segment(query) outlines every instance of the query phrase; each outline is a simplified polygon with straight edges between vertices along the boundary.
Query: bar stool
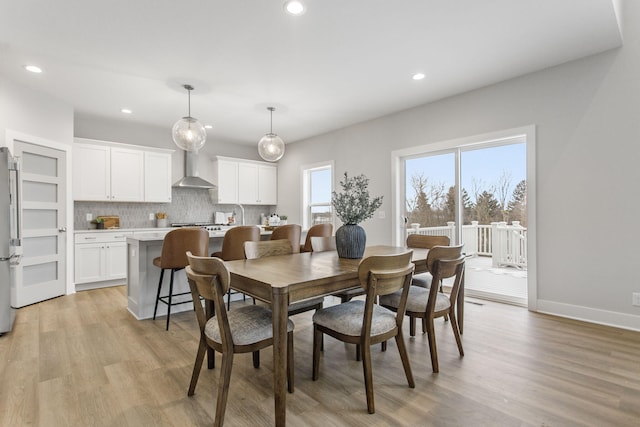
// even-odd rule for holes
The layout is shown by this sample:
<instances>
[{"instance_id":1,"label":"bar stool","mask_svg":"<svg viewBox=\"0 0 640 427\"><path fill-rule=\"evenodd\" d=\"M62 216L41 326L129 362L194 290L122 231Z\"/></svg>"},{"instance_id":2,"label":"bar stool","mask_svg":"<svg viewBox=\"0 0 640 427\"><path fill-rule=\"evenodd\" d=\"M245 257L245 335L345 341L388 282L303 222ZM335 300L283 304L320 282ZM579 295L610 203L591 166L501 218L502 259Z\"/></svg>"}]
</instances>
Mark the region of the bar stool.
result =
<instances>
[{"instance_id":1,"label":"bar stool","mask_svg":"<svg viewBox=\"0 0 640 427\"><path fill-rule=\"evenodd\" d=\"M328 237L332 236L333 225L329 223L324 223L322 224L316 224L310 227L308 231L305 239L305 243L301 245L300 252L312 252L313 250L311 239L314 237Z\"/></svg>"},{"instance_id":2,"label":"bar stool","mask_svg":"<svg viewBox=\"0 0 640 427\"><path fill-rule=\"evenodd\" d=\"M287 224L289 225L278 226L273 229L270 240L275 240L288 239L291 243L293 253L300 253L301 230L301 226L297 224Z\"/></svg>"},{"instance_id":3,"label":"bar stool","mask_svg":"<svg viewBox=\"0 0 640 427\"><path fill-rule=\"evenodd\" d=\"M173 294L174 273L186 267L189 263L186 252L191 251L194 255L201 256L207 256L208 252L209 234L205 229L199 228L181 228L171 231L164 236L162 248L161 256L154 259L153 264L161 269L156 298L153 319L155 320L159 301L167 305L167 311L166 330L168 330L171 310L171 306L187 302L183 301L173 302L173 297L184 295L191 295L190 291L176 294ZM161 292L165 270L171 270L169 289L168 295L161 296Z\"/></svg>"},{"instance_id":4,"label":"bar stool","mask_svg":"<svg viewBox=\"0 0 640 427\"><path fill-rule=\"evenodd\" d=\"M245 259L244 244L247 241L260 241L260 228L254 225L255 226L239 226L231 228L226 231L223 239L221 251L212 253L210 257L216 257L226 261L238 260ZM241 293L237 291L233 291L229 286L227 293L227 310L230 310L231 295ZM246 296L243 293L243 300Z\"/></svg>"}]
</instances>

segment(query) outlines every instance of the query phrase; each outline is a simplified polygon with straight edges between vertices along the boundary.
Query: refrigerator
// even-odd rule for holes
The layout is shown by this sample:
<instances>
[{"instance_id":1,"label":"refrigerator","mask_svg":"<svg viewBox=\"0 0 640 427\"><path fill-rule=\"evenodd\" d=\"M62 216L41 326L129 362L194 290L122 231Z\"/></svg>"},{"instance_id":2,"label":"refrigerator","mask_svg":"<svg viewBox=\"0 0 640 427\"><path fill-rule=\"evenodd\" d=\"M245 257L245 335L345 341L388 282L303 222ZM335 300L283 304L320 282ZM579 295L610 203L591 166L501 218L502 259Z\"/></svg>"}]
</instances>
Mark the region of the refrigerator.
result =
<instances>
[{"instance_id":1,"label":"refrigerator","mask_svg":"<svg viewBox=\"0 0 640 427\"><path fill-rule=\"evenodd\" d=\"M20 263L21 253L21 231L18 187L19 177L19 168L17 159L13 157L7 147L0 147L0 216L10 220L0 220L0 335L11 331L15 318L15 309L11 307L12 296L15 291L15 267Z\"/></svg>"}]
</instances>

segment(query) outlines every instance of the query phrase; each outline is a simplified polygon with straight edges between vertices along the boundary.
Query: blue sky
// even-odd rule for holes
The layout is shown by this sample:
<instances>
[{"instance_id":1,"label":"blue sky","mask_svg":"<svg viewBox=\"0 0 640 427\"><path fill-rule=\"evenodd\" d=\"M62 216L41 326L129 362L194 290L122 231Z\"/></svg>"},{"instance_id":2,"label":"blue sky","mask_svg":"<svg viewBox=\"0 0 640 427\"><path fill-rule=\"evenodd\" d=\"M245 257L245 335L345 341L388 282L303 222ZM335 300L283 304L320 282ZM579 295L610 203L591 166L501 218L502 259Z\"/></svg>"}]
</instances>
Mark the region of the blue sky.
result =
<instances>
[{"instance_id":1,"label":"blue sky","mask_svg":"<svg viewBox=\"0 0 640 427\"><path fill-rule=\"evenodd\" d=\"M511 174L511 187L508 192L510 196L516 185L522 180L526 179L526 143L514 144L462 152L461 160L462 180L462 187L467 190L473 201L473 182L481 183L481 190L488 190L490 186L496 183L505 170ZM407 197L411 197L412 188L410 184L412 175L421 173L427 178L429 183L445 183L445 191L455 183L455 158L453 153L411 159L406 162L407 192Z\"/></svg>"}]
</instances>

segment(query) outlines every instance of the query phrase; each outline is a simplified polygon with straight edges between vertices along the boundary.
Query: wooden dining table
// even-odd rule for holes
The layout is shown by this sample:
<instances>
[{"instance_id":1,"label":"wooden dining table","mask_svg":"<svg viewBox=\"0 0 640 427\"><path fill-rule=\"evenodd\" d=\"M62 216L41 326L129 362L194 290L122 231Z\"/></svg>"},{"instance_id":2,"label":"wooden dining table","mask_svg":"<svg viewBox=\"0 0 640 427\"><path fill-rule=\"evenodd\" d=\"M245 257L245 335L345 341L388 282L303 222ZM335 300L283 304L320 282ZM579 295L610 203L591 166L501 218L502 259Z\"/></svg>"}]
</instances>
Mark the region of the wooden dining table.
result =
<instances>
[{"instance_id":1,"label":"wooden dining table","mask_svg":"<svg viewBox=\"0 0 640 427\"><path fill-rule=\"evenodd\" d=\"M294 302L317 296L327 295L359 285L357 270L361 259L340 259L335 251L302 253L245 260L229 261L225 263L231 275L231 288L271 304L273 313L273 345L275 426L286 426L286 399L287 391L286 382L287 340L287 307ZM426 262L427 249L386 246L381 245L366 247L364 257L376 255L392 255L412 250L416 273L427 271ZM458 319L462 323L461 298L458 299Z\"/></svg>"}]
</instances>

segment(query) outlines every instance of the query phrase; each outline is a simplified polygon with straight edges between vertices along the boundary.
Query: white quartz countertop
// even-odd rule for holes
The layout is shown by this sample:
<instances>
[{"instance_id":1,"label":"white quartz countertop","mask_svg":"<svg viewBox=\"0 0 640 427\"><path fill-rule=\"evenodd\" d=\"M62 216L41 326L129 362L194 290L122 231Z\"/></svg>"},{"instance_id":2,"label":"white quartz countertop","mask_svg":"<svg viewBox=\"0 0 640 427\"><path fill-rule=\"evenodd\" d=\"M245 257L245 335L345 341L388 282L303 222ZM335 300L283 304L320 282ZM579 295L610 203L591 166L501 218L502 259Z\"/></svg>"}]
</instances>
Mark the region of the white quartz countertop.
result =
<instances>
[{"instance_id":1,"label":"white quartz countertop","mask_svg":"<svg viewBox=\"0 0 640 427\"><path fill-rule=\"evenodd\" d=\"M162 241L167 233L173 229L169 228L170 229L151 229L147 232L137 231L132 235L127 237L127 241L149 242L156 241ZM227 230L217 230L215 231L209 231L210 238L223 238ZM265 231L261 229L261 235L271 235L272 231Z\"/></svg>"},{"instance_id":2,"label":"white quartz countertop","mask_svg":"<svg viewBox=\"0 0 640 427\"><path fill-rule=\"evenodd\" d=\"M99 229L75 229L74 232L77 233L94 233L99 232L97 233L108 232L118 232L135 233L139 232L143 233L150 232L163 232L165 233L173 229L171 228L161 228L152 227L148 228L121 228Z\"/></svg>"}]
</instances>

